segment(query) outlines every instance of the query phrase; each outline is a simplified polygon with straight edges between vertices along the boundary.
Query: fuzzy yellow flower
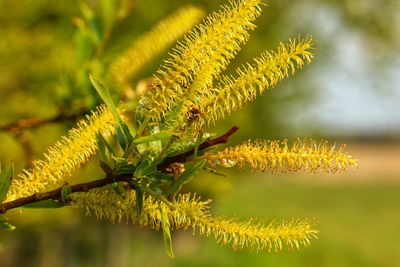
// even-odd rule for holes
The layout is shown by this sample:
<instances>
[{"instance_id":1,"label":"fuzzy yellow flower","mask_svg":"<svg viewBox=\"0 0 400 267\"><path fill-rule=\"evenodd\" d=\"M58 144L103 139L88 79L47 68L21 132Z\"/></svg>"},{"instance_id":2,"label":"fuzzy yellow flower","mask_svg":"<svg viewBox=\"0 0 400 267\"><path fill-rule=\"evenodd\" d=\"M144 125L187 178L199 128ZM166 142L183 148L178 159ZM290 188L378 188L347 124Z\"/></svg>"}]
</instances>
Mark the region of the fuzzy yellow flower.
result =
<instances>
[{"instance_id":1,"label":"fuzzy yellow flower","mask_svg":"<svg viewBox=\"0 0 400 267\"><path fill-rule=\"evenodd\" d=\"M192 28L195 23L197 23L204 14L203 10L193 6L188 6L183 8L182 8L159 23L155 26L147 33L140 37L111 64L109 72L114 81L121 84L125 84L142 68L154 58L157 56L175 41Z\"/></svg>"},{"instance_id":2,"label":"fuzzy yellow flower","mask_svg":"<svg viewBox=\"0 0 400 267\"><path fill-rule=\"evenodd\" d=\"M312 223L307 220L297 220L278 222L272 222L266 223L259 221L252 220L248 221L240 221L236 218L216 217L211 214L209 205L210 201L201 201L198 197L188 194L179 195L172 209L163 203L159 203L151 197L147 197L144 202L144 208L141 219L138 220L135 208L136 197L134 192L130 191L122 194L109 187L94 189L85 193L75 193L71 195L73 205L77 206L85 210L88 215L95 214L98 218L111 220L113 222L130 221L144 225L148 225L157 230L161 229L162 222L160 208L167 219L172 228L192 229L194 233L206 236L213 236L220 245L230 245L234 249L243 249L247 248L256 251L276 251L285 248L298 248L302 245L307 246L312 238L316 238L318 231L312 228Z\"/></svg>"},{"instance_id":3,"label":"fuzzy yellow flower","mask_svg":"<svg viewBox=\"0 0 400 267\"><path fill-rule=\"evenodd\" d=\"M116 122L115 118L109 109L104 106L99 106L96 111L86 118L78 123L76 128L71 129L67 137L64 137L52 147L50 147L42 160L37 160L33 162L34 167L30 170L25 170L17 177L13 180L9 191L7 195L6 201L10 201L19 198L31 195L35 193L51 190L64 185L69 177L71 176L73 171L88 161L90 157L96 153L97 149L96 134L102 134L105 138L114 134L116 129Z\"/></svg>"},{"instance_id":4,"label":"fuzzy yellow flower","mask_svg":"<svg viewBox=\"0 0 400 267\"><path fill-rule=\"evenodd\" d=\"M188 95L195 95L200 92L206 86L211 85L213 78L218 77L240 49L240 45L247 41L249 37L248 31L255 28L254 21L260 14L260 10L261 0L248 0L246 1L232 1L230 5L223 6L223 9L219 12L214 12L207 17L202 24L193 29L176 48L170 59L166 61L166 65L160 69L151 89L145 92L144 96L141 100L140 109L142 113L151 118L159 121L164 118L166 114L174 108L178 108L180 102Z\"/></svg>"},{"instance_id":5,"label":"fuzzy yellow flower","mask_svg":"<svg viewBox=\"0 0 400 267\"><path fill-rule=\"evenodd\" d=\"M222 151L216 152L209 151L204 154L204 157L210 166L214 167L218 166L229 167L236 165L243 169L247 164L255 172L268 170L275 171L294 171L303 170L307 172L315 172L319 170L330 173L343 171L352 166L357 166L357 161L345 151L345 145L335 150L335 146L330 146L325 142L316 143L315 141L309 141L297 140L291 147L286 140L284 141L259 141L253 142L249 141L243 144L233 147L229 147Z\"/></svg>"},{"instance_id":6,"label":"fuzzy yellow flower","mask_svg":"<svg viewBox=\"0 0 400 267\"><path fill-rule=\"evenodd\" d=\"M182 111L178 117L177 124L184 128L192 127L198 131L207 126L213 125L218 120L223 119L234 111L241 108L246 103L252 101L266 90L275 86L282 80L290 75L289 73L295 74L296 69L301 69L306 63L310 63L313 56L312 52L313 48L313 41L311 35L303 39L299 38L290 40L288 44L281 43L278 47L277 51L267 51L261 54L261 56L254 59L252 64L248 63L237 70L238 77L225 76L221 78L222 82L217 85L214 89L207 90L193 98L191 100ZM193 107L198 112L193 120Z\"/></svg>"}]
</instances>

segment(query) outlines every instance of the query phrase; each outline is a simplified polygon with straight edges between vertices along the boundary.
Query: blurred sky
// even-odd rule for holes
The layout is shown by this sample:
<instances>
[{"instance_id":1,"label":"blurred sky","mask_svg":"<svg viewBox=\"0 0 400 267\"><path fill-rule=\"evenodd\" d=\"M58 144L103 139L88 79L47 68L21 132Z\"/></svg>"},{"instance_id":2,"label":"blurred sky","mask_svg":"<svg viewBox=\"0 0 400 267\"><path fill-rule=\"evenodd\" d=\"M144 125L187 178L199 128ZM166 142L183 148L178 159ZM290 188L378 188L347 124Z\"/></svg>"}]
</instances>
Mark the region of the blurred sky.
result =
<instances>
[{"instance_id":1,"label":"blurred sky","mask_svg":"<svg viewBox=\"0 0 400 267\"><path fill-rule=\"evenodd\" d=\"M383 30L400 34L400 1L392 2L393 9L376 10L381 6L369 1L364 1L339 1L334 5L329 4L330 1L310 1L309 8L303 6L301 15L310 18L314 29L319 32L312 33L325 42L329 42L331 51L330 55L319 68L313 70L313 79L317 80L319 94L316 100L306 108L305 112L298 113L298 116L311 118L324 129L331 134L374 135L399 133L400 127L400 71L399 38L394 33L394 40L387 41L381 36L374 35L373 28L367 24L373 24L376 14L390 18L387 27L383 26ZM342 11L344 6L352 2L355 2L351 7L352 16L358 18L358 23L351 25L345 19ZM320 2L316 6L314 2Z\"/></svg>"},{"instance_id":2,"label":"blurred sky","mask_svg":"<svg viewBox=\"0 0 400 267\"><path fill-rule=\"evenodd\" d=\"M336 8L323 5L312 10L314 23L319 26L320 32L316 33L321 38L331 40L332 52L328 61L324 68L313 69L320 74L313 76L320 80L321 90L318 99L314 104L309 106L308 115L316 119L331 131L352 134L373 134L392 133L400 130L400 55L397 49L393 49L391 61L386 62L384 66L373 57L382 55L382 51L368 51L371 47L369 43L368 33L362 33L359 29L346 26ZM400 36L400 8L394 22L395 30ZM363 19L368 20L367 16ZM383 49L391 49L387 47Z\"/></svg>"}]
</instances>

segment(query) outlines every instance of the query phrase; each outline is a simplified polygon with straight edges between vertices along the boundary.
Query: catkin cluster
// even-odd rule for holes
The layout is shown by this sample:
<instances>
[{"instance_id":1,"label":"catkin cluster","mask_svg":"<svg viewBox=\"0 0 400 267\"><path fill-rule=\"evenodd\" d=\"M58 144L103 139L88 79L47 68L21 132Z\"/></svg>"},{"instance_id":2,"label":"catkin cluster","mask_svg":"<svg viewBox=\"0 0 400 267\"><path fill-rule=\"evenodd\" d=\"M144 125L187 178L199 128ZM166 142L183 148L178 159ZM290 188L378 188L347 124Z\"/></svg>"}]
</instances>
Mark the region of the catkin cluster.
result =
<instances>
[{"instance_id":1,"label":"catkin cluster","mask_svg":"<svg viewBox=\"0 0 400 267\"><path fill-rule=\"evenodd\" d=\"M259 141L253 142L249 141L243 144L227 148L221 151L215 152L210 151L205 153L203 157L207 160L208 164L213 167L219 166L230 167L237 165L242 169L246 166L250 166L252 171L257 172L269 170L274 171L296 171L303 170L307 172L315 172L320 170L325 172L332 173L343 171L347 169L351 166L357 166L357 161L345 151L343 146L336 150L334 146L330 146L325 142L316 143L315 141L298 140L290 147L287 141L284 141Z\"/></svg>"},{"instance_id":2,"label":"catkin cluster","mask_svg":"<svg viewBox=\"0 0 400 267\"><path fill-rule=\"evenodd\" d=\"M226 67L240 49L240 45L247 41L249 37L248 31L255 28L254 21L260 14L260 0L249 0L245 1L232 1L230 6L223 6L223 10L211 14L204 20L203 24L196 26L175 49L170 59L166 61L166 65L160 68L151 89L146 92L140 103L141 112L155 120L160 121L165 118L166 114L173 109L180 109L182 105L187 107L187 104L180 102L184 99L189 99L197 94L202 94L202 90L212 85L213 78L217 77Z\"/></svg>"},{"instance_id":3,"label":"catkin cluster","mask_svg":"<svg viewBox=\"0 0 400 267\"><path fill-rule=\"evenodd\" d=\"M25 170L17 177L13 180L7 196L7 201L31 195L35 193L52 190L65 184L67 178L71 176L72 172L88 161L90 157L96 153L97 147L96 135L100 134L106 137L114 134L116 129L116 121L110 110L104 106L101 106L89 116L85 120L81 120L77 125L77 127L70 130L67 137L62 137L54 146L49 148L43 160L37 160L33 162L34 167L30 170Z\"/></svg>"},{"instance_id":4,"label":"catkin cluster","mask_svg":"<svg viewBox=\"0 0 400 267\"><path fill-rule=\"evenodd\" d=\"M109 69L110 75L114 81L120 84L127 84L131 78L148 63L154 58L159 55L169 46L175 41L192 28L192 26L200 20L200 18L204 16L204 11L194 6L188 6L179 10L162 21L152 28L150 31L139 38L115 60L114 60Z\"/></svg>"},{"instance_id":5,"label":"catkin cluster","mask_svg":"<svg viewBox=\"0 0 400 267\"><path fill-rule=\"evenodd\" d=\"M207 126L213 125L217 121L225 118L226 115L230 115L234 111L240 109L243 105L253 100L267 89L272 88L285 78L289 76L289 73L294 74L297 69L301 69L306 63L310 63L313 57L312 51L313 47L313 41L311 36L308 36L304 39L291 39L288 44L281 43L278 47L277 51L267 51L261 54L261 56L253 59L253 63L247 63L237 70L238 77L223 76L220 82L215 88L196 98L192 105L198 108L198 115L196 120L190 121L184 119L189 116L188 112L180 119L181 123L186 124L186 127L191 126L198 130L200 130Z\"/></svg>"},{"instance_id":6,"label":"catkin cluster","mask_svg":"<svg viewBox=\"0 0 400 267\"><path fill-rule=\"evenodd\" d=\"M162 224L160 209L167 218L172 228L192 229L194 233L206 236L214 236L218 243L224 245L230 245L234 249L243 249L245 248L257 251L276 251L286 248L298 248L302 245L307 246L312 238L316 238L317 231L313 229L311 221L306 220L295 220L279 222L271 222L267 223L253 220L247 221L240 221L236 218L216 217L211 214L209 205L210 201L202 201L194 195L187 194L179 195L175 203L173 209L162 203L157 202L151 197L147 197L144 202L144 209L139 220L135 208L136 197L134 192L130 191L122 194L109 187L107 188L94 189L86 193L75 193L71 195L73 204L85 210L88 215L94 213L98 218L111 220L113 222L130 221L144 225L148 225L157 230L161 230Z\"/></svg>"}]
</instances>

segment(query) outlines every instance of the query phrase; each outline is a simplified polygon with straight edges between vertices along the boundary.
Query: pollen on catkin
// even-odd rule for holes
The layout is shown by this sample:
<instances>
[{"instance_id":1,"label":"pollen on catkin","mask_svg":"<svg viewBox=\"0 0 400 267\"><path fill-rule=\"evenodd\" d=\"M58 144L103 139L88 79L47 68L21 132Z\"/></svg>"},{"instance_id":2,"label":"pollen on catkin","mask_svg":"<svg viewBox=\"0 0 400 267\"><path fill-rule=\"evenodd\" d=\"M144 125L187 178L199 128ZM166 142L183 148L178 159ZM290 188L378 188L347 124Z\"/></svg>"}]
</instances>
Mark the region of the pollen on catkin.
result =
<instances>
[{"instance_id":1,"label":"pollen on catkin","mask_svg":"<svg viewBox=\"0 0 400 267\"><path fill-rule=\"evenodd\" d=\"M246 103L254 100L258 94L262 94L264 91L277 85L280 81L289 76L289 73L295 74L296 69L301 69L306 63L310 63L313 57L313 41L311 35L305 38L291 39L288 44L281 43L278 47L276 51L262 53L261 56L254 59L252 64L247 63L237 70L238 77L226 76L221 78L222 82L218 84L215 88L200 96L194 99L192 105L198 109L199 114L195 120L188 120L188 111L181 113L179 120L181 125L185 125L186 120L186 127L190 126L198 130L214 124L217 120L224 119L226 115L230 115L234 111L242 107Z\"/></svg>"},{"instance_id":2,"label":"pollen on catkin","mask_svg":"<svg viewBox=\"0 0 400 267\"><path fill-rule=\"evenodd\" d=\"M188 194L183 194L178 196L173 209L162 203L160 204L151 197L145 197L142 216L139 220L135 210L135 193L131 191L122 194L109 187L94 189L84 193L74 193L70 195L72 204L85 210L87 215L94 214L99 218L110 220L113 222L130 221L144 225L148 225L157 230L161 229L161 221L160 206L164 216L166 216L172 228L191 229L195 233L206 236L213 236L220 245L229 245L236 249L248 249L256 251L276 251L285 248L298 248L302 245L307 246L312 238L316 238L318 231L314 229L312 223L308 220L295 220L280 222L271 222L267 223L255 220L241 221L235 218L217 217L213 216L210 212L210 200L206 201L202 201L194 195Z\"/></svg>"},{"instance_id":3,"label":"pollen on catkin","mask_svg":"<svg viewBox=\"0 0 400 267\"><path fill-rule=\"evenodd\" d=\"M39 192L48 191L65 184L67 178L71 176L73 171L88 161L91 156L97 151L97 146L96 135L100 133L105 137L107 137L114 134L116 129L116 122L115 118L109 109L104 106L100 106L90 116L88 115L85 120L81 120L77 125L77 127L70 130L67 137L62 137L54 146L49 148L43 159L32 162L34 167L30 170L25 170L13 180L6 200L9 201L28 196Z\"/></svg>"},{"instance_id":4,"label":"pollen on catkin","mask_svg":"<svg viewBox=\"0 0 400 267\"><path fill-rule=\"evenodd\" d=\"M204 11L199 8L192 6L187 6L179 10L160 22L147 33L142 36L137 40L127 49L110 65L109 72L114 81L121 84L125 84L143 67L154 58L158 56L177 39L190 30L204 15Z\"/></svg>"},{"instance_id":5,"label":"pollen on catkin","mask_svg":"<svg viewBox=\"0 0 400 267\"><path fill-rule=\"evenodd\" d=\"M174 52L164 66L159 70L151 89L146 92L141 100L140 107L142 113L158 121L164 118L167 112L168 112L183 100L188 93L195 95L201 92L204 87L211 85L213 79L219 76L240 49L240 45L246 42L249 37L248 31L255 28L253 22L260 14L260 10L261 0L249 0L245 1L233 1L228 5L222 6L222 10L211 14L206 18L202 24L198 26L185 36L183 41L177 45Z\"/></svg>"},{"instance_id":6,"label":"pollen on catkin","mask_svg":"<svg viewBox=\"0 0 400 267\"><path fill-rule=\"evenodd\" d=\"M345 146L336 149L335 146L331 146L324 142L317 143L314 141L298 140L290 147L287 141L259 141L253 142L249 141L243 144L227 148L223 151L215 152L210 151L205 153L204 156L210 166L214 167L218 166L227 167L237 166L242 169L247 165L255 172L266 171L297 171L301 170L309 172L323 171L329 173L333 173L343 171L353 166L357 166L357 161L345 151Z\"/></svg>"}]
</instances>

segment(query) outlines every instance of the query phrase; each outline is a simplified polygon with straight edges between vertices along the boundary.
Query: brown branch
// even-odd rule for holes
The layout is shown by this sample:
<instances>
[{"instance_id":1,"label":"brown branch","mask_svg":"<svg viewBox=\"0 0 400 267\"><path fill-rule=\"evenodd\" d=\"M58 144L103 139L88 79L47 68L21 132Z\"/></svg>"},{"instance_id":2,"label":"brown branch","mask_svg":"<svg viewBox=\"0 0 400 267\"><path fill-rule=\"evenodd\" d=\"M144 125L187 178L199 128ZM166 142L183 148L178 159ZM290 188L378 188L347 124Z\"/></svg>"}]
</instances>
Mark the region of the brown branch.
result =
<instances>
[{"instance_id":1,"label":"brown branch","mask_svg":"<svg viewBox=\"0 0 400 267\"><path fill-rule=\"evenodd\" d=\"M20 198L12 201L6 202L0 204L0 214L5 214L8 210L24 206L25 205L45 200L56 200L60 201L63 187L50 191L41 193L36 193L30 196ZM101 187L115 182L124 181L129 181L133 176L129 174L124 174L117 176L108 176L102 179L84 183L73 185L71 187L71 192L86 192L91 189ZM199 150L203 150L216 145L226 143L229 139L231 135L235 133L238 129L238 127L234 125L229 131L224 134L220 136L206 141L200 144ZM191 155L192 157L196 149L191 149L191 150L176 156L168 158L159 166L159 170L165 168L172 163L179 162L185 162Z\"/></svg>"},{"instance_id":2,"label":"brown branch","mask_svg":"<svg viewBox=\"0 0 400 267\"><path fill-rule=\"evenodd\" d=\"M237 126L233 126L229 131L222 135L218 137L208 140L207 140L200 144L198 150L200 151L211 147L220 144L227 143L231 135L232 135L239 129ZM194 148L184 153L171 157L167 158L162 164L160 164L158 168L162 170L168 167L170 164L179 162L180 163L186 162L188 158L192 156L195 152Z\"/></svg>"},{"instance_id":3,"label":"brown branch","mask_svg":"<svg viewBox=\"0 0 400 267\"><path fill-rule=\"evenodd\" d=\"M60 200L63 187L50 191L41 193L36 193L30 196L17 199L12 201L6 202L0 204L0 214L5 214L8 210L24 206L25 205L45 200ZM127 175L122 175L114 177L105 177L105 178L89 182L78 184L71 186L71 193L78 192L86 192L91 189L101 187L115 182L122 181L126 181L132 177Z\"/></svg>"},{"instance_id":4,"label":"brown branch","mask_svg":"<svg viewBox=\"0 0 400 267\"><path fill-rule=\"evenodd\" d=\"M18 134L21 130L26 129L30 129L42 126L49 123L53 123L67 121L73 121L80 117L81 115L85 114L85 110L82 110L72 114L67 114L61 113L53 117L47 118L34 118L20 119L20 120L3 125L0 126L0 131L8 131L14 134Z\"/></svg>"}]
</instances>

